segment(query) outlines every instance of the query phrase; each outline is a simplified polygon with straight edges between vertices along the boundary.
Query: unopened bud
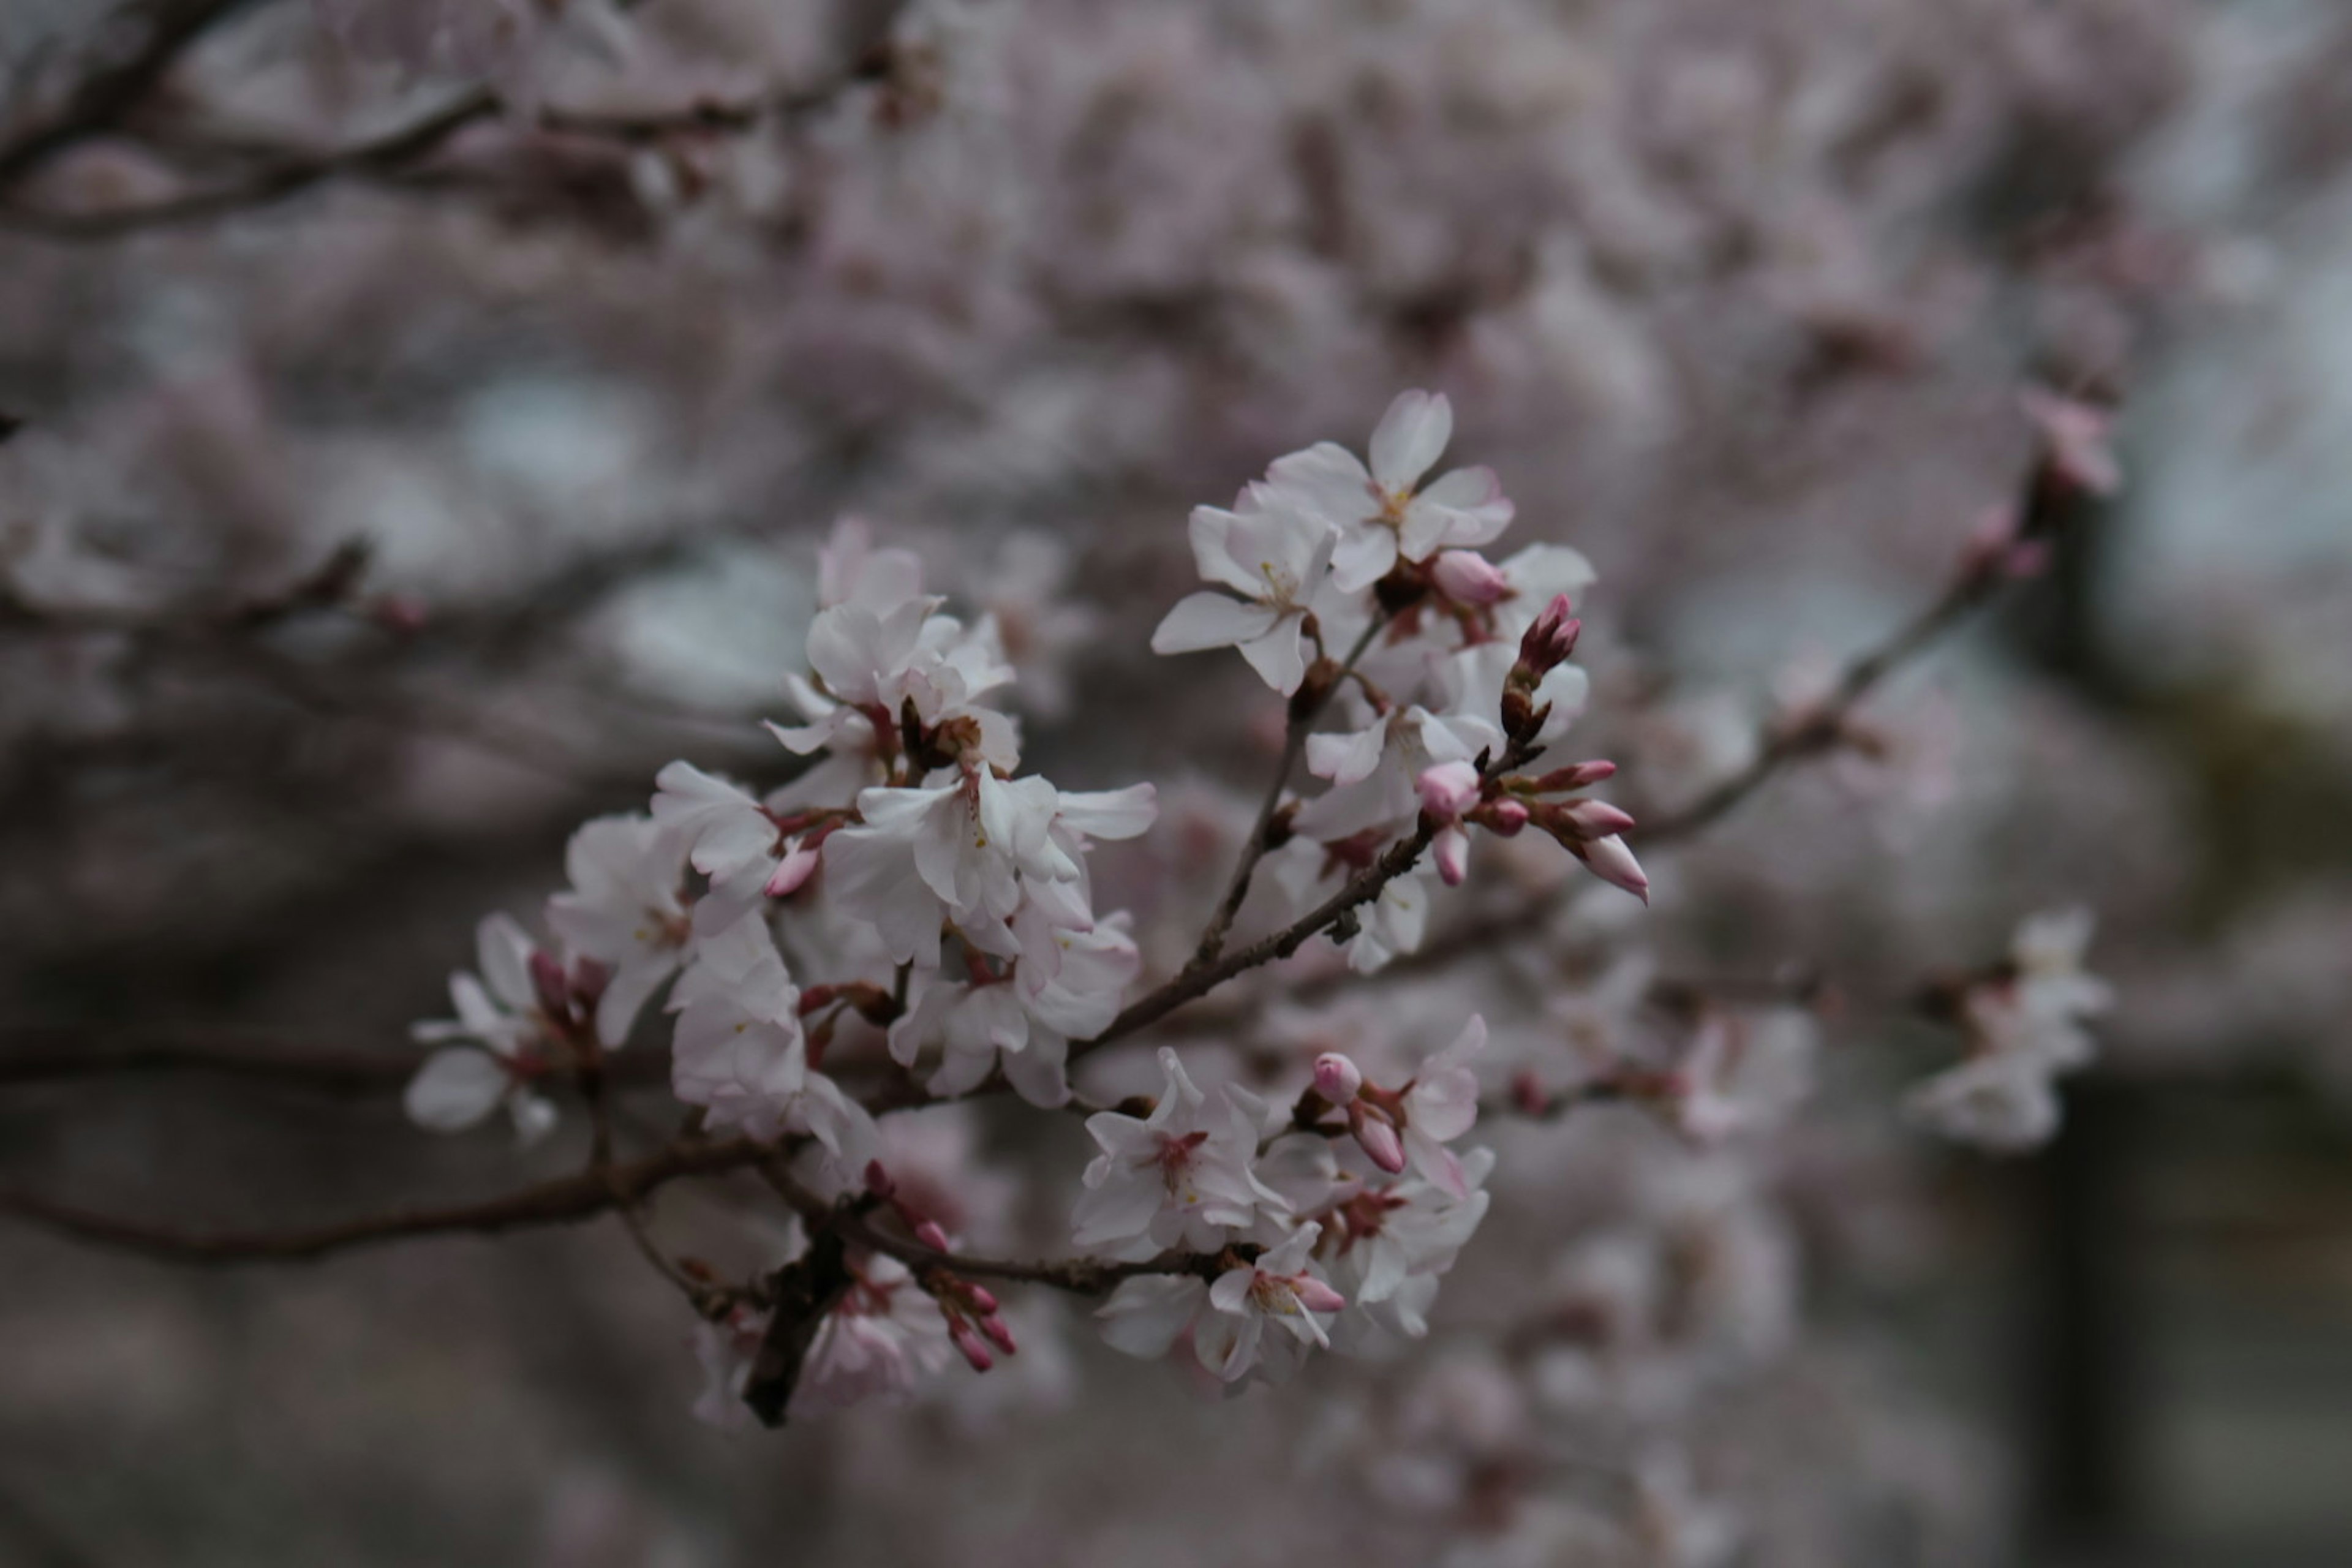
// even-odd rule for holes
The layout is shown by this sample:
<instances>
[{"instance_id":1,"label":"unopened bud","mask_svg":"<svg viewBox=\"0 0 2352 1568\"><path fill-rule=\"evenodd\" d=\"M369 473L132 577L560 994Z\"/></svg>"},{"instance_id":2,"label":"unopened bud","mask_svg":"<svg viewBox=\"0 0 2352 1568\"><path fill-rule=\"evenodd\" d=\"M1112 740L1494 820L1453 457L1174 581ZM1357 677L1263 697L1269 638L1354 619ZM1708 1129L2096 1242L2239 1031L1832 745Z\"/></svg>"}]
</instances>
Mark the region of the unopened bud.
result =
<instances>
[{"instance_id":1,"label":"unopened bud","mask_svg":"<svg viewBox=\"0 0 2352 1568\"><path fill-rule=\"evenodd\" d=\"M788 897L804 885L818 868L820 858L818 848L803 839L795 843L781 860L763 888L766 896L774 900Z\"/></svg>"},{"instance_id":2,"label":"unopened bud","mask_svg":"<svg viewBox=\"0 0 2352 1568\"><path fill-rule=\"evenodd\" d=\"M1574 617L1570 598L1564 594L1556 596L1523 635L1518 663L1538 678L1571 657L1580 630L1580 621Z\"/></svg>"},{"instance_id":3,"label":"unopened bud","mask_svg":"<svg viewBox=\"0 0 2352 1568\"><path fill-rule=\"evenodd\" d=\"M878 1197L888 1198L895 1190L895 1184L880 1160L870 1160L864 1170L864 1181L868 1192Z\"/></svg>"},{"instance_id":4,"label":"unopened bud","mask_svg":"<svg viewBox=\"0 0 2352 1568\"><path fill-rule=\"evenodd\" d=\"M1514 837L1527 826L1531 813L1525 803L1516 799L1504 797L1483 804L1468 815L1468 819L1505 837Z\"/></svg>"},{"instance_id":5,"label":"unopened bud","mask_svg":"<svg viewBox=\"0 0 2352 1568\"><path fill-rule=\"evenodd\" d=\"M1450 550L1439 553L1432 568L1432 577L1442 593L1457 603L1480 608L1497 603L1510 592L1508 581L1498 568L1471 550Z\"/></svg>"},{"instance_id":6,"label":"unopened bud","mask_svg":"<svg viewBox=\"0 0 2352 1568\"><path fill-rule=\"evenodd\" d=\"M938 1222L929 1219L923 1219L912 1226L914 1239L934 1251L945 1253L950 1250L949 1239Z\"/></svg>"},{"instance_id":7,"label":"unopened bud","mask_svg":"<svg viewBox=\"0 0 2352 1568\"><path fill-rule=\"evenodd\" d=\"M1307 1310L1320 1313L1333 1313L1342 1310L1347 1305L1345 1298L1327 1282L1311 1275L1303 1274L1291 1280L1292 1290L1299 1305Z\"/></svg>"},{"instance_id":8,"label":"unopened bud","mask_svg":"<svg viewBox=\"0 0 2352 1568\"><path fill-rule=\"evenodd\" d=\"M979 1325L982 1331L1003 1354L1010 1355L1016 1353L1017 1344L1010 1329L992 1307L982 1319Z\"/></svg>"},{"instance_id":9,"label":"unopened bud","mask_svg":"<svg viewBox=\"0 0 2352 1568\"><path fill-rule=\"evenodd\" d=\"M1572 852L1602 879L1636 895L1647 903L1649 881L1633 854L1621 838L1611 836L1570 846Z\"/></svg>"},{"instance_id":10,"label":"unopened bud","mask_svg":"<svg viewBox=\"0 0 2352 1568\"><path fill-rule=\"evenodd\" d=\"M1587 788L1613 777L1618 771L1617 763L1605 760L1591 760L1572 764L1538 776L1525 785L1537 795L1566 794Z\"/></svg>"},{"instance_id":11,"label":"unopened bud","mask_svg":"<svg viewBox=\"0 0 2352 1568\"><path fill-rule=\"evenodd\" d=\"M1433 845L1434 859L1443 882L1449 887L1459 887L1466 878L1469 836L1459 826L1448 827L1438 835Z\"/></svg>"},{"instance_id":12,"label":"unopened bud","mask_svg":"<svg viewBox=\"0 0 2352 1568\"><path fill-rule=\"evenodd\" d=\"M1415 785L1423 808L1441 821L1455 819L1479 801L1483 784L1476 766L1466 761L1454 761L1434 765L1420 773Z\"/></svg>"},{"instance_id":13,"label":"unopened bud","mask_svg":"<svg viewBox=\"0 0 2352 1568\"><path fill-rule=\"evenodd\" d=\"M1635 826L1634 819L1621 809L1605 802L1591 799L1579 799L1560 806L1559 813L1579 837L1590 839L1622 834Z\"/></svg>"},{"instance_id":14,"label":"unopened bud","mask_svg":"<svg viewBox=\"0 0 2352 1568\"><path fill-rule=\"evenodd\" d=\"M1360 1070L1347 1056L1335 1052L1328 1052L1316 1057L1313 1066L1315 1091L1326 1101L1335 1107L1345 1107L1354 1101L1361 1088L1363 1080Z\"/></svg>"},{"instance_id":15,"label":"unopened bud","mask_svg":"<svg viewBox=\"0 0 2352 1568\"><path fill-rule=\"evenodd\" d=\"M976 1373L984 1373L992 1369L994 1363L994 1357L970 1322L961 1318L950 1317L949 1321L950 1338L956 1348Z\"/></svg>"},{"instance_id":16,"label":"unopened bud","mask_svg":"<svg viewBox=\"0 0 2352 1568\"><path fill-rule=\"evenodd\" d=\"M999 1310L999 1300L986 1288L976 1283L967 1281L964 1285L964 1292L976 1310L985 1314L995 1314Z\"/></svg>"},{"instance_id":17,"label":"unopened bud","mask_svg":"<svg viewBox=\"0 0 2352 1568\"><path fill-rule=\"evenodd\" d=\"M1359 1145L1378 1168L1391 1174L1401 1173L1407 1163L1395 1125L1381 1113L1371 1110L1360 1100L1349 1108L1349 1127Z\"/></svg>"}]
</instances>

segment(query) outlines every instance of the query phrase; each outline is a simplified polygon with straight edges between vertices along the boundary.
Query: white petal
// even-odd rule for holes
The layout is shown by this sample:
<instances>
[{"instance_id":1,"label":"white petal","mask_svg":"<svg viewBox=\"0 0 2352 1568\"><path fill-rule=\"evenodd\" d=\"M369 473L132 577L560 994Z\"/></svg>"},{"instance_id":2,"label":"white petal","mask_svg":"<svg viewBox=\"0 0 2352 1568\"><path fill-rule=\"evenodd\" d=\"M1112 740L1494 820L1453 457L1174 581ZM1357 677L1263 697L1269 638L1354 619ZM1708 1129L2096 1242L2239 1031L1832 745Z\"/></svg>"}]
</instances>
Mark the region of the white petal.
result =
<instances>
[{"instance_id":1,"label":"white petal","mask_svg":"<svg viewBox=\"0 0 2352 1568\"><path fill-rule=\"evenodd\" d=\"M1393 492L1408 489L1438 460L1450 438L1453 425L1450 404L1445 397L1413 389L1400 395L1391 405L1373 433L1370 449L1371 476L1382 488Z\"/></svg>"},{"instance_id":2,"label":"white petal","mask_svg":"<svg viewBox=\"0 0 2352 1568\"><path fill-rule=\"evenodd\" d=\"M494 1110L506 1095L512 1080L503 1067L487 1052L460 1046L434 1053L407 1085L404 1101L409 1118L420 1125L437 1131L454 1131L478 1123Z\"/></svg>"},{"instance_id":3,"label":"white petal","mask_svg":"<svg viewBox=\"0 0 2352 1568\"><path fill-rule=\"evenodd\" d=\"M1156 655L1175 655L1235 645L1265 636L1279 617L1279 612L1261 605L1243 602L1219 593L1201 592L1187 596L1173 606L1152 635L1151 647Z\"/></svg>"},{"instance_id":4,"label":"white petal","mask_svg":"<svg viewBox=\"0 0 2352 1568\"><path fill-rule=\"evenodd\" d=\"M1239 645L1238 651L1267 685L1286 697L1295 694L1302 683L1307 666L1306 647L1300 616L1286 616L1266 634Z\"/></svg>"}]
</instances>

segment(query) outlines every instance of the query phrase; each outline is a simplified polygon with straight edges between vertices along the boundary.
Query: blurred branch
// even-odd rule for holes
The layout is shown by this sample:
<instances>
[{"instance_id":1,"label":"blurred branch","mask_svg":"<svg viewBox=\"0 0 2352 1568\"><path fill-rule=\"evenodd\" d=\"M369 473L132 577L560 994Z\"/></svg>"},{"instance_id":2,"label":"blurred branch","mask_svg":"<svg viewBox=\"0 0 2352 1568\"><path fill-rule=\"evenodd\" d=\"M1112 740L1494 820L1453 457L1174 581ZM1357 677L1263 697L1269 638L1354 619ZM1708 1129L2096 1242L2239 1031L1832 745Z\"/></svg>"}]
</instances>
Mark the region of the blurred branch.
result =
<instances>
[{"instance_id":1,"label":"blurred branch","mask_svg":"<svg viewBox=\"0 0 2352 1568\"><path fill-rule=\"evenodd\" d=\"M74 1238L174 1262L205 1264L307 1260L357 1247L408 1237L462 1233L485 1234L583 1220L637 1201L677 1179L747 1168L772 1156L777 1148L745 1138L716 1142L680 1142L644 1159L528 1187L497 1199L465 1205L406 1209L312 1227L270 1231L194 1231L88 1210L19 1190L0 1188L0 1212Z\"/></svg>"},{"instance_id":2,"label":"blurred branch","mask_svg":"<svg viewBox=\"0 0 2352 1568\"><path fill-rule=\"evenodd\" d=\"M99 1079L195 1073L257 1082L332 1096L366 1097L399 1091L412 1079L425 1058L419 1052L299 1047L275 1037L241 1031L120 1029L68 1025L0 1025L0 1087ZM640 1052L605 1060L601 1068L604 1081L615 1089L667 1083L669 1064L660 1053Z\"/></svg>"},{"instance_id":3,"label":"blurred branch","mask_svg":"<svg viewBox=\"0 0 2352 1568\"><path fill-rule=\"evenodd\" d=\"M0 195L16 187L53 157L76 143L111 132L145 102L189 48L211 27L256 0L158 0L150 5L127 7L100 28L101 37L114 32L117 21L145 11L144 30L136 47L118 60L97 67L73 89L55 112L36 121L0 145Z\"/></svg>"},{"instance_id":4,"label":"blurred branch","mask_svg":"<svg viewBox=\"0 0 2352 1568\"><path fill-rule=\"evenodd\" d=\"M468 127L508 117L511 105L489 86L476 86L434 111L382 134L329 151L245 149L259 169L215 187L145 204L82 212L0 206L0 226L64 241L91 241L269 207L326 184L348 179L382 180L401 176L432 157ZM814 84L782 89L740 101L699 100L673 110L631 114L543 108L516 129L608 142L635 149L681 138L744 133L770 123L790 123L828 108L856 84L887 78L893 58L886 46L870 51L846 69Z\"/></svg>"}]
</instances>

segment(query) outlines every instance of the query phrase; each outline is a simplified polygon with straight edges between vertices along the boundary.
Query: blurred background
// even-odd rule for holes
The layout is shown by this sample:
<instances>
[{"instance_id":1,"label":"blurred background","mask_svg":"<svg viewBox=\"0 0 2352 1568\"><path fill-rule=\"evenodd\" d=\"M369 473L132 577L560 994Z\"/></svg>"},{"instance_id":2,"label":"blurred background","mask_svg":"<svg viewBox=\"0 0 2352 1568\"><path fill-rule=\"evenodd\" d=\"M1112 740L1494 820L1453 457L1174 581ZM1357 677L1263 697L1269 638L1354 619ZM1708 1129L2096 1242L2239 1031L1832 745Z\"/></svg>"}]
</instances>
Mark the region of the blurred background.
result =
<instances>
[{"instance_id":1,"label":"blurred background","mask_svg":"<svg viewBox=\"0 0 2352 1568\"><path fill-rule=\"evenodd\" d=\"M1731 769L1772 706L1927 603L2027 460L2026 384L2121 404L2122 494L2076 520L2049 573L1872 700L1881 751L1803 770L1660 862L1650 935L1671 964L1823 978L1824 1114L1775 1156L1772 1277L1794 1323L1706 1406L1709 1479L1750 1500L1734 1554L1656 1563L2321 1565L2352 1559L2352 15L2322 0L0 0L0 1182L155 1220L256 1228L500 1191L578 1156L409 1128L397 1078L485 910L533 910L583 816L641 807L667 759L773 780L784 761L761 731L813 608L814 545L845 511L927 556L935 584L1002 616L1028 679L1028 758L1076 789L1149 779L1210 837L1263 775L1274 705L1237 665L1151 660L1150 628L1191 580L1181 521L1301 445L1362 438L1397 389L1446 391L1462 457L1498 470L1530 538L1587 552L1592 735L1638 815ZM1349 1550L1365 1562L1619 1562L1572 1554L1468 1557L1335 1489L1324 1455L1370 1420L1341 1374L1222 1407L1072 1331L944 1403L746 1437L697 1426L688 1318L614 1227L420 1242L310 1265L179 1270L0 1224L0 1563L1261 1563ZM1940 1048L1905 1004L1927 978L1998 958L2021 915L2076 902L2101 916L2091 962L2120 995L2057 1144L2015 1161L1941 1150L1900 1123L1892 1094ZM1514 1128L1495 1141L1538 1184L1499 1206L1450 1287L1437 1329L1553 1258L1547 1208L1595 1187L1611 1147L1551 1156ZM318 1059L304 1083L215 1071L65 1076L66 1058L191 1046ZM758 1191L666 1199L662 1223L744 1269L762 1261ZM1016 1118L954 1127L1013 1173L1075 1169L1081 1140ZM1012 1205L1019 1250L1059 1245L1045 1185Z\"/></svg>"}]
</instances>

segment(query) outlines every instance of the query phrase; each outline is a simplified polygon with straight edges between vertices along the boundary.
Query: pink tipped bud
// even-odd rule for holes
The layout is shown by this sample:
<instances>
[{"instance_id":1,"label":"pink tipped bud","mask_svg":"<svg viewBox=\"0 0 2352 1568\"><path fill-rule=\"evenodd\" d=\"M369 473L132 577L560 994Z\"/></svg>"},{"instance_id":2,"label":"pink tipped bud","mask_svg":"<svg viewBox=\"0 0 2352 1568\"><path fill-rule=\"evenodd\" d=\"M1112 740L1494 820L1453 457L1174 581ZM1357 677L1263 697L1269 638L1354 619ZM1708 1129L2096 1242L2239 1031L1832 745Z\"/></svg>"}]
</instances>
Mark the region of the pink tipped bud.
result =
<instances>
[{"instance_id":1,"label":"pink tipped bud","mask_svg":"<svg viewBox=\"0 0 2352 1568\"><path fill-rule=\"evenodd\" d=\"M934 1220L925 1219L913 1226L913 1236L918 1242L934 1251L945 1253L950 1250L949 1239L941 1227Z\"/></svg>"},{"instance_id":2,"label":"pink tipped bud","mask_svg":"<svg viewBox=\"0 0 2352 1568\"><path fill-rule=\"evenodd\" d=\"M1460 887L1466 878L1468 851L1470 843L1469 835L1458 826L1450 826L1438 835L1433 845L1434 860L1443 881L1447 887Z\"/></svg>"},{"instance_id":3,"label":"pink tipped bud","mask_svg":"<svg viewBox=\"0 0 2352 1568\"><path fill-rule=\"evenodd\" d=\"M1300 1306L1310 1312L1333 1313L1342 1310L1347 1305L1345 1298L1328 1283L1311 1275L1302 1273L1290 1280L1293 1293Z\"/></svg>"},{"instance_id":4,"label":"pink tipped bud","mask_svg":"<svg viewBox=\"0 0 2352 1568\"><path fill-rule=\"evenodd\" d=\"M1590 869L1604 880L1633 893L1647 902L1649 881L1633 854L1621 838L1612 836L1572 846L1572 849Z\"/></svg>"},{"instance_id":5,"label":"pink tipped bud","mask_svg":"<svg viewBox=\"0 0 2352 1568\"><path fill-rule=\"evenodd\" d=\"M969 1321L961 1318L950 1318L949 1326L951 1342L975 1372L985 1373L994 1366L994 1357Z\"/></svg>"},{"instance_id":6,"label":"pink tipped bud","mask_svg":"<svg viewBox=\"0 0 2352 1568\"><path fill-rule=\"evenodd\" d=\"M980 1322L980 1330L1003 1354L1011 1355L1017 1352L1017 1344L1008 1325L991 1308Z\"/></svg>"},{"instance_id":7,"label":"pink tipped bud","mask_svg":"<svg viewBox=\"0 0 2352 1568\"><path fill-rule=\"evenodd\" d=\"M1438 554L1431 573L1441 593L1459 604L1478 607L1489 606L1498 602L1509 593L1509 583L1498 568L1471 550L1448 550Z\"/></svg>"},{"instance_id":8,"label":"pink tipped bud","mask_svg":"<svg viewBox=\"0 0 2352 1568\"><path fill-rule=\"evenodd\" d=\"M1405 1157L1396 1127L1385 1116L1371 1110L1360 1100L1350 1107L1349 1125L1356 1141L1364 1152L1380 1170L1393 1174L1405 1169Z\"/></svg>"},{"instance_id":9,"label":"pink tipped bud","mask_svg":"<svg viewBox=\"0 0 2352 1568\"><path fill-rule=\"evenodd\" d=\"M1477 803L1483 788L1477 768L1468 761L1456 761L1433 765L1420 773L1415 784L1423 805L1432 816L1443 821L1454 820Z\"/></svg>"},{"instance_id":10,"label":"pink tipped bud","mask_svg":"<svg viewBox=\"0 0 2352 1568\"><path fill-rule=\"evenodd\" d=\"M1468 815L1468 819L1505 837L1514 837L1528 825L1531 813L1524 802L1507 797L1503 797L1482 805Z\"/></svg>"},{"instance_id":11,"label":"pink tipped bud","mask_svg":"<svg viewBox=\"0 0 2352 1568\"><path fill-rule=\"evenodd\" d=\"M1574 618L1570 599L1565 594L1557 595L1523 635L1518 662L1538 677L1571 657L1580 628L1580 621Z\"/></svg>"},{"instance_id":12,"label":"pink tipped bud","mask_svg":"<svg viewBox=\"0 0 2352 1568\"><path fill-rule=\"evenodd\" d=\"M871 1160L865 1168L864 1180L868 1192L878 1197L888 1198L895 1190L895 1184L880 1160Z\"/></svg>"},{"instance_id":13,"label":"pink tipped bud","mask_svg":"<svg viewBox=\"0 0 2352 1568\"><path fill-rule=\"evenodd\" d=\"M1605 760L1593 760L1576 763L1541 775L1532 782L1533 792L1541 795L1565 794L1587 788L1613 777L1618 771L1617 763Z\"/></svg>"},{"instance_id":14,"label":"pink tipped bud","mask_svg":"<svg viewBox=\"0 0 2352 1568\"><path fill-rule=\"evenodd\" d=\"M964 1293L977 1310L984 1314L994 1314L999 1310L1000 1301L985 1288L976 1283L966 1281L963 1286Z\"/></svg>"},{"instance_id":15,"label":"pink tipped bud","mask_svg":"<svg viewBox=\"0 0 2352 1568\"><path fill-rule=\"evenodd\" d=\"M534 950L529 957L528 966L535 994L541 1008L552 1018L565 1017L571 1010L570 989L561 963L551 954L541 950Z\"/></svg>"},{"instance_id":16,"label":"pink tipped bud","mask_svg":"<svg viewBox=\"0 0 2352 1568\"><path fill-rule=\"evenodd\" d=\"M804 885L818 868L820 858L819 850L804 839L795 843L782 859L762 889L767 897L780 899L789 896Z\"/></svg>"},{"instance_id":17,"label":"pink tipped bud","mask_svg":"<svg viewBox=\"0 0 2352 1568\"><path fill-rule=\"evenodd\" d=\"M1634 819L1622 810L1605 802L1583 798L1568 804L1561 810L1560 815L1579 836L1590 839L1622 834L1635 826Z\"/></svg>"},{"instance_id":18,"label":"pink tipped bud","mask_svg":"<svg viewBox=\"0 0 2352 1568\"><path fill-rule=\"evenodd\" d=\"M1333 1107L1344 1107L1353 1103L1361 1089L1363 1080L1360 1070L1347 1056L1335 1052L1328 1052L1316 1057L1313 1066L1315 1092Z\"/></svg>"}]
</instances>

